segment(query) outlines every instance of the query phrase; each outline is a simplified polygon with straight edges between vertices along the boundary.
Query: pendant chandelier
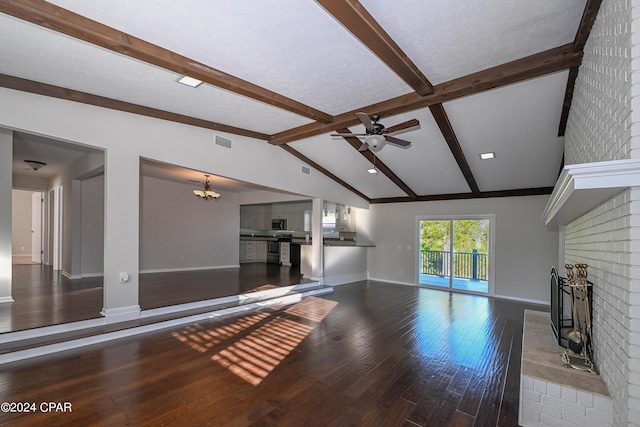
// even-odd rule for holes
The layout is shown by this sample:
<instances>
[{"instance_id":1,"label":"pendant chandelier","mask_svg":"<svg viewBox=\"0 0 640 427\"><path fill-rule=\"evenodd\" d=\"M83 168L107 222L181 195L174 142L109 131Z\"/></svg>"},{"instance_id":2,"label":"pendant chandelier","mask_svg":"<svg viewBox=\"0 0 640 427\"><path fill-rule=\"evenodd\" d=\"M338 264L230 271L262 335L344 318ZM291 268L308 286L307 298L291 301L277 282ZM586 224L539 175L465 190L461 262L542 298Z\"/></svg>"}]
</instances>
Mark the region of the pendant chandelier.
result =
<instances>
[{"instance_id":1,"label":"pendant chandelier","mask_svg":"<svg viewBox=\"0 0 640 427\"><path fill-rule=\"evenodd\" d=\"M193 190L193 192L199 199L203 199L208 202L211 199L218 199L222 196L220 194L212 190L211 185L209 181L209 175L205 174L205 181L201 184L203 184L204 190Z\"/></svg>"}]
</instances>

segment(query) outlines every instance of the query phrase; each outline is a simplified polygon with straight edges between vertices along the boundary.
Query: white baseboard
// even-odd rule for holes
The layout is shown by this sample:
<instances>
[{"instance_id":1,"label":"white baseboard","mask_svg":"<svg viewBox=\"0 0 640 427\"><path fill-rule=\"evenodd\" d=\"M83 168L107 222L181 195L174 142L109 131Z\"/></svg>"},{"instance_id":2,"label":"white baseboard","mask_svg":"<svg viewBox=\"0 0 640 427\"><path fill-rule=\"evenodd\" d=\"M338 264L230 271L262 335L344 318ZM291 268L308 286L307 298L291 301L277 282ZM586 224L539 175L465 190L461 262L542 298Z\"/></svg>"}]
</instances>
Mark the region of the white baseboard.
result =
<instances>
[{"instance_id":1,"label":"white baseboard","mask_svg":"<svg viewBox=\"0 0 640 427\"><path fill-rule=\"evenodd\" d=\"M494 295L494 298L511 300L539 305L550 306L550 302L548 301L539 300L524 298L505 295Z\"/></svg>"},{"instance_id":2,"label":"white baseboard","mask_svg":"<svg viewBox=\"0 0 640 427\"><path fill-rule=\"evenodd\" d=\"M232 265L211 266L193 267L181 267L177 268L157 269L147 269L138 271L140 274L149 273L157 273L174 272L191 271L208 270L223 269L236 268L240 268L240 264L236 264Z\"/></svg>"},{"instance_id":3,"label":"white baseboard","mask_svg":"<svg viewBox=\"0 0 640 427\"><path fill-rule=\"evenodd\" d=\"M104 318L106 323L108 324L130 320L134 320L140 318L140 312L141 310L139 305L135 305L131 306L121 307L109 309L102 308L101 314Z\"/></svg>"},{"instance_id":4,"label":"white baseboard","mask_svg":"<svg viewBox=\"0 0 640 427\"><path fill-rule=\"evenodd\" d=\"M19 254L12 254L12 257L26 258L27 257L31 259L32 255L30 254L23 254L17 253Z\"/></svg>"},{"instance_id":5,"label":"white baseboard","mask_svg":"<svg viewBox=\"0 0 640 427\"><path fill-rule=\"evenodd\" d=\"M369 277L368 280L382 282L407 286L417 287L418 286L414 283L399 281L395 281L387 279L375 278L373 278Z\"/></svg>"},{"instance_id":6,"label":"white baseboard","mask_svg":"<svg viewBox=\"0 0 640 427\"><path fill-rule=\"evenodd\" d=\"M4 297L0 297L0 304L5 303L9 303L14 302L14 299L10 296L6 296Z\"/></svg>"},{"instance_id":7,"label":"white baseboard","mask_svg":"<svg viewBox=\"0 0 640 427\"><path fill-rule=\"evenodd\" d=\"M61 274L65 277L71 280L81 279L83 277L80 275L73 275L63 270L61 270Z\"/></svg>"},{"instance_id":8,"label":"white baseboard","mask_svg":"<svg viewBox=\"0 0 640 427\"><path fill-rule=\"evenodd\" d=\"M367 280L367 274L364 272L360 273L355 273L340 275L332 277L326 277L325 275L324 281L327 285L332 286L337 286L355 282L360 281Z\"/></svg>"},{"instance_id":9,"label":"white baseboard","mask_svg":"<svg viewBox=\"0 0 640 427\"><path fill-rule=\"evenodd\" d=\"M88 278L99 277L103 277L104 275L105 274L101 272L99 273L84 273L80 275L80 278Z\"/></svg>"}]
</instances>

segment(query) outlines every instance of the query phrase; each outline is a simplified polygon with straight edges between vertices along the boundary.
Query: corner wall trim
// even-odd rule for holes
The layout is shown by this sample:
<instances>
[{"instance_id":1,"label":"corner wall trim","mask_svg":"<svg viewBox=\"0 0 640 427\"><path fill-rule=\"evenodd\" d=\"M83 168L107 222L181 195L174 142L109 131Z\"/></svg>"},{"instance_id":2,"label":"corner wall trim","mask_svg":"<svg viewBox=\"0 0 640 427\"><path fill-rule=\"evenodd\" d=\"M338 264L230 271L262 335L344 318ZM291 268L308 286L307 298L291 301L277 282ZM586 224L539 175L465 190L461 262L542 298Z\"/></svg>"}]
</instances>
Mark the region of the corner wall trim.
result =
<instances>
[{"instance_id":1,"label":"corner wall trim","mask_svg":"<svg viewBox=\"0 0 640 427\"><path fill-rule=\"evenodd\" d=\"M0 297L0 304L3 303L10 303L16 301L10 296L6 296L8 297Z\"/></svg>"}]
</instances>

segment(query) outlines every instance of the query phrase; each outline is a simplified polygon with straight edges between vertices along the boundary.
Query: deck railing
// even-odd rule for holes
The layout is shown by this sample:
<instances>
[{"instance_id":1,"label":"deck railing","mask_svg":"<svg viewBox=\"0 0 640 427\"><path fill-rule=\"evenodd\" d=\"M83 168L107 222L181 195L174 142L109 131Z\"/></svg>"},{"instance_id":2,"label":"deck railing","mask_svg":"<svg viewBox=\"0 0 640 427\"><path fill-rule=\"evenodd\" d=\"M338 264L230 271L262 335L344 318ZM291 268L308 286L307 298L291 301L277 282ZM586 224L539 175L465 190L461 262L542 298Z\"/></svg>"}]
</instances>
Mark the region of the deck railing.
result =
<instances>
[{"instance_id":1,"label":"deck railing","mask_svg":"<svg viewBox=\"0 0 640 427\"><path fill-rule=\"evenodd\" d=\"M488 281L488 254L482 253L478 253L475 249L471 252L453 252L453 277L458 278ZM451 253L446 251L421 250L421 274L444 276L451 276Z\"/></svg>"}]
</instances>

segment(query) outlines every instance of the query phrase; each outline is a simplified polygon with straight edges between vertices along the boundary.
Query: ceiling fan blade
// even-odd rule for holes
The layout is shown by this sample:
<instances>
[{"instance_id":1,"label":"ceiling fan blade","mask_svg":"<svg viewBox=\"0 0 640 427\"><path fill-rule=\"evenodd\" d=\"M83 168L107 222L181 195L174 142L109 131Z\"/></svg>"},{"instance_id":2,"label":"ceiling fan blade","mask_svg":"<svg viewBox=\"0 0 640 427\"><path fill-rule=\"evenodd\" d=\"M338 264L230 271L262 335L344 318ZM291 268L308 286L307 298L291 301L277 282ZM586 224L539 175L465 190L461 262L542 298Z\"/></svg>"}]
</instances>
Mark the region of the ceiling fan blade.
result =
<instances>
[{"instance_id":1,"label":"ceiling fan blade","mask_svg":"<svg viewBox=\"0 0 640 427\"><path fill-rule=\"evenodd\" d=\"M372 131L374 130L373 122L371 120L368 114L361 112L357 112L359 113L356 113L357 118L360 120L367 130Z\"/></svg>"},{"instance_id":2,"label":"ceiling fan blade","mask_svg":"<svg viewBox=\"0 0 640 427\"><path fill-rule=\"evenodd\" d=\"M412 119L412 120L407 121L390 127L385 129L385 133L388 134L401 131L406 131L412 128L420 126L420 122L416 119Z\"/></svg>"},{"instance_id":3,"label":"ceiling fan blade","mask_svg":"<svg viewBox=\"0 0 640 427\"><path fill-rule=\"evenodd\" d=\"M330 134L330 136L335 137L355 137L366 136L366 134L362 134L346 133L336 133L334 134Z\"/></svg>"},{"instance_id":4,"label":"ceiling fan blade","mask_svg":"<svg viewBox=\"0 0 640 427\"><path fill-rule=\"evenodd\" d=\"M387 135L385 135L385 140L388 142L399 146L405 148L409 147L412 144L408 141L407 141Z\"/></svg>"},{"instance_id":5,"label":"ceiling fan blade","mask_svg":"<svg viewBox=\"0 0 640 427\"><path fill-rule=\"evenodd\" d=\"M369 150L369 146L368 143L364 142L360 147L358 150L359 152L363 152L367 150L368 148Z\"/></svg>"}]
</instances>

